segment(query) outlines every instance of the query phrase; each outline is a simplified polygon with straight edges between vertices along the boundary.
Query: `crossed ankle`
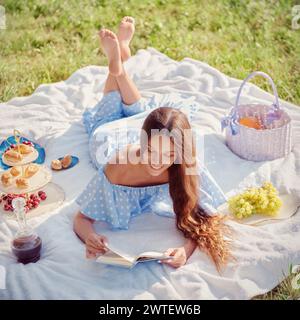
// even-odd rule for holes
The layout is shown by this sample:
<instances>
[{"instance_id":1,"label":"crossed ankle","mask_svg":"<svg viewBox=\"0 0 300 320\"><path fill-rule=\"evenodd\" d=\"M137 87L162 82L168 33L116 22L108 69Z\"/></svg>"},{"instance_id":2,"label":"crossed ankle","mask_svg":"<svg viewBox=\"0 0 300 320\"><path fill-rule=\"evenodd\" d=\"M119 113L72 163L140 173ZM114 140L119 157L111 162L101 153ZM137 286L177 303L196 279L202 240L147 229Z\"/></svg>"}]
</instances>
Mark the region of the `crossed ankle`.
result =
<instances>
[{"instance_id":1,"label":"crossed ankle","mask_svg":"<svg viewBox=\"0 0 300 320\"><path fill-rule=\"evenodd\" d=\"M116 71L114 76L117 77L122 77L126 76L126 72L122 63L121 61L121 65L120 70L117 70L117 73Z\"/></svg>"}]
</instances>

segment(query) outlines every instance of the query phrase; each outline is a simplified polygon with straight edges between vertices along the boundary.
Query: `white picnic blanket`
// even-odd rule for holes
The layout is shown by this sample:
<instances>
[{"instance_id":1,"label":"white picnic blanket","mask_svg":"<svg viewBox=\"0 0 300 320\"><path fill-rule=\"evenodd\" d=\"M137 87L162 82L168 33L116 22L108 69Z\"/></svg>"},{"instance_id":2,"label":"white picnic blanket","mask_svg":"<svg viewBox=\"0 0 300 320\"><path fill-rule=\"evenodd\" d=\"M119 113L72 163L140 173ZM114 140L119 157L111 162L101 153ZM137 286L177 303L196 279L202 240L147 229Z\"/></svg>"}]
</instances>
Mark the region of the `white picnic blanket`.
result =
<instances>
[{"instance_id":1,"label":"white picnic blanket","mask_svg":"<svg viewBox=\"0 0 300 320\"><path fill-rule=\"evenodd\" d=\"M83 245L74 234L72 228L72 218L77 209L74 200L95 172L90 162L88 151L88 138L81 121L81 114L85 108L95 105L100 98L107 73L107 67L89 66L76 71L69 79L57 83L41 85L31 96L16 98L0 105L0 140L12 134L13 128L18 128L24 135L37 141L46 148L46 165L50 164L51 160L68 153L76 155L81 159L79 165L70 170L53 174L53 181L63 187L66 193L64 206L50 213L31 219L30 223L36 227L43 240L42 258L38 263L26 265L17 264L10 250L10 240L16 229L16 221L0 219L0 264L6 268L5 289L0 289L0 299L212 299L247 299L270 290L282 280L290 263L300 263L300 213L287 221L255 227L232 223L236 233L233 251L235 259L220 276L206 255L197 250L183 267L176 269L153 262L138 265L131 270L101 265L85 259ZM225 146L220 127L220 118L226 114L233 103L241 81L229 77L204 63L187 58L179 62L174 61L152 48L140 51L126 63L126 67L144 96L170 92L191 96L203 106L198 121L206 135L205 146L205 163L225 193L229 194L233 189L271 179L281 192L300 194L300 145L299 141L300 121L300 109L293 105L282 101L282 107L286 108L292 117L296 137L293 151L287 158L269 162L255 163L243 160L236 156ZM133 251L159 249L180 245L184 240L175 227L173 219L149 213L134 218L128 231L112 232L104 229L104 225L98 225L99 231L107 234L111 242ZM242 101L273 102L271 95L250 84L242 93Z\"/></svg>"}]
</instances>

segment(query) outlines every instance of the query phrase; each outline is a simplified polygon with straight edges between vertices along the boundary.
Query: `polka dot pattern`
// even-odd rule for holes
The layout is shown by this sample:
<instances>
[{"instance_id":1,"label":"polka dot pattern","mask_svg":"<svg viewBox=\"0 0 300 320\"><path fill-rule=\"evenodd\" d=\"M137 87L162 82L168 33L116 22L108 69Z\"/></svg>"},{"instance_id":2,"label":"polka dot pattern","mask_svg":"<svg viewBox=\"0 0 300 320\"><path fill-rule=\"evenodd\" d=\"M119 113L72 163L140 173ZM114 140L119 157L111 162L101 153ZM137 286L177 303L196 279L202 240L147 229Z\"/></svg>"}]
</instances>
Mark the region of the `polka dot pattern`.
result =
<instances>
[{"instance_id":1,"label":"polka dot pattern","mask_svg":"<svg viewBox=\"0 0 300 320\"><path fill-rule=\"evenodd\" d=\"M140 187L134 187L112 184L105 175L104 170L106 163L105 161L97 161L96 156L94 151L104 142L99 139L95 139L93 132L103 124L109 122L136 114L157 107L152 100L147 105L146 100L142 99L133 105L127 106L122 103L119 92L114 91L105 95L99 103L95 107L84 112L83 116L83 120L86 130L90 136L90 151L92 159L97 171L84 190L75 201L80 207L81 212L87 216L97 221L104 221L113 229L129 229L130 218L147 212L153 212L159 215L174 218L173 203L169 193L169 184ZM199 171L200 182L199 187L200 196L199 203L203 209L212 214L216 213L216 207L226 201L225 195L207 169L202 166ZM116 151L122 144L116 145L110 137L110 133L106 132L103 136L108 150L104 157L105 159L109 159L112 153ZM139 140L139 131L131 132L131 138L125 142L130 143Z\"/></svg>"},{"instance_id":2,"label":"polka dot pattern","mask_svg":"<svg viewBox=\"0 0 300 320\"><path fill-rule=\"evenodd\" d=\"M150 101L147 101L147 99L142 98L134 104L129 105L123 104L119 91L111 91L103 96L103 98L92 108L87 109L83 114L83 122L86 130L89 135L92 135L93 131L98 127L106 123L126 117L134 115L148 110L156 108L156 105Z\"/></svg>"}]
</instances>

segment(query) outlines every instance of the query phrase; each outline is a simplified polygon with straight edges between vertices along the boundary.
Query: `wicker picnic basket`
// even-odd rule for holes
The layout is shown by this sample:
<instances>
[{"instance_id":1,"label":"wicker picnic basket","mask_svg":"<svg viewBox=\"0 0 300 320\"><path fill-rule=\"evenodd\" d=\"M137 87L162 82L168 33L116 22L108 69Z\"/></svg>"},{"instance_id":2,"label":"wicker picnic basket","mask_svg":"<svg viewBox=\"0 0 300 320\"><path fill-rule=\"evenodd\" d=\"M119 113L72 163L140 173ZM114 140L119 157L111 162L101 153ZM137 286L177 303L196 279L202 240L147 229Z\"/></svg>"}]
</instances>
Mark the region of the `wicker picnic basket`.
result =
<instances>
[{"instance_id":1,"label":"wicker picnic basket","mask_svg":"<svg viewBox=\"0 0 300 320\"><path fill-rule=\"evenodd\" d=\"M245 78L240 87L237 95L235 105L231 110L228 116L222 119L222 129L226 129L226 143L233 152L242 158L253 161L259 161L272 160L287 156L290 152L292 148L292 128L291 119L287 113L281 109L275 84L269 75L259 71L255 71ZM247 81L256 75L260 75L269 80L273 90L275 101L272 105L256 104L250 104L240 105L239 103L241 92ZM259 129L247 126L240 123L241 119L249 117L257 120L260 125Z\"/></svg>"}]
</instances>

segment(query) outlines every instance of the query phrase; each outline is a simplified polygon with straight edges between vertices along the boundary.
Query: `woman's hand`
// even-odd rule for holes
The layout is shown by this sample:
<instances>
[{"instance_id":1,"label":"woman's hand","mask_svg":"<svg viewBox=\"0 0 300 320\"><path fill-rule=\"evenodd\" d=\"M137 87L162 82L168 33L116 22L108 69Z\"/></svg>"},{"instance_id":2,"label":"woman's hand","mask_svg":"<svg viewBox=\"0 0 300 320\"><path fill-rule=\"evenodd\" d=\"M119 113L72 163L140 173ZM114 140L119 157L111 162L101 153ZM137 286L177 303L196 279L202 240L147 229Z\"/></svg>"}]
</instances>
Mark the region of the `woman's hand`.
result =
<instances>
[{"instance_id":1,"label":"woman's hand","mask_svg":"<svg viewBox=\"0 0 300 320\"><path fill-rule=\"evenodd\" d=\"M168 265L172 267L177 268L183 266L194 251L196 247L196 243L190 239L189 239L184 246L177 248L169 248L164 254L169 256L173 256L173 258L171 259L161 260L160 262Z\"/></svg>"},{"instance_id":2,"label":"woman's hand","mask_svg":"<svg viewBox=\"0 0 300 320\"><path fill-rule=\"evenodd\" d=\"M107 238L104 236L96 234L98 233L92 232L87 237L85 241L86 247L86 257L90 259L95 258L100 255L105 253L108 251L107 244Z\"/></svg>"},{"instance_id":3,"label":"woman's hand","mask_svg":"<svg viewBox=\"0 0 300 320\"><path fill-rule=\"evenodd\" d=\"M172 267L177 268L183 266L186 262L188 258L186 254L186 252L184 246L183 247L175 248L169 248L164 254L168 256L172 256L173 257L172 259L160 260L161 263L166 264Z\"/></svg>"}]
</instances>

